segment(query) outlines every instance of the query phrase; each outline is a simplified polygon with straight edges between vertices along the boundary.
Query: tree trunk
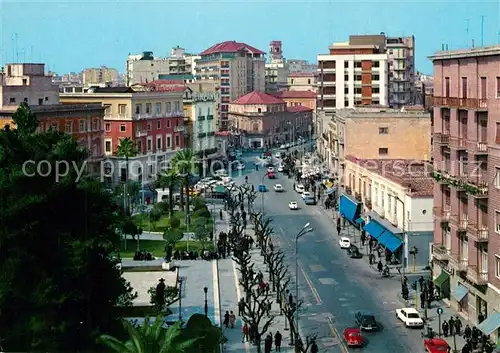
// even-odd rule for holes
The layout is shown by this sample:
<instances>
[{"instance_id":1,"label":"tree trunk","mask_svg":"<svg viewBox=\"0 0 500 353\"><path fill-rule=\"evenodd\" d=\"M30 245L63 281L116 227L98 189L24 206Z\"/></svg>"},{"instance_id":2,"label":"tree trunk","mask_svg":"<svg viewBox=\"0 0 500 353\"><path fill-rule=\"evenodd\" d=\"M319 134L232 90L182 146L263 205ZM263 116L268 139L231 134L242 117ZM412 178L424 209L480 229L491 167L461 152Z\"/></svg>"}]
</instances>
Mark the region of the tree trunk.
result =
<instances>
[{"instance_id":1,"label":"tree trunk","mask_svg":"<svg viewBox=\"0 0 500 353\"><path fill-rule=\"evenodd\" d=\"M257 353L261 353L261 336L257 334L256 337L256 341Z\"/></svg>"},{"instance_id":2,"label":"tree trunk","mask_svg":"<svg viewBox=\"0 0 500 353\"><path fill-rule=\"evenodd\" d=\"M171 220L172 218L174 213L174 209L173 189L174 189L173 185L169 185L169 216Z\"/></svg>"},{"instance_id":3,"label":"tree trunk","mask_svg":"<svg viewBox=\"0 0 500 353\"><path fill-rule=\"evenodd\" d=\"M124 213L125 211L126 215L129 215L128 208L128 200L127 189L128 183L129 165L129 160L127 154L126 156L126 166L125 181L123 190L124 194Z\"/></svg>"},{"instance_id":4,"label":"tree trunk","mask_svg":"<svg viewBox=\"0 0 500 353\"><path fill-rule=\"evenodd\" d=\"M189 194L189 174L188 172L185 178L186 196L186 225L189 229L190 223L190 218L189 199L190 201Z\"/></svg>"}]
</instances>

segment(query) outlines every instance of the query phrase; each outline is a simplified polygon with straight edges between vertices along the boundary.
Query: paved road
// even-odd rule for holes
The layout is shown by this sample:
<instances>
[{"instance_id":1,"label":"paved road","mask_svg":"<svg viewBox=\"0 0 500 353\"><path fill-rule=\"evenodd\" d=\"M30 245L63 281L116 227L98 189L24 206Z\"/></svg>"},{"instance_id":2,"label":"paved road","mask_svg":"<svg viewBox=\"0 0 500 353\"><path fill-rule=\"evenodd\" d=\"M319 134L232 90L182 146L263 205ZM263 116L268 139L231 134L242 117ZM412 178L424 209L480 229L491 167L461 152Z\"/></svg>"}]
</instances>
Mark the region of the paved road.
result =
<instances>
[{"instance_id":1,"label":"paved road","mask_svg":"<svg viewBox=\"0 0 500 353\"><path fill-rule=\"evenodd\" d=\"M308 222L314 228L314 232L306 235L299 240L299 296L305 300L306 305L301 314L302 333L318 332L320 339L320 344L323 351L336 352L347 351L343 347L337 344L338 334L344 327L354 326L353 315L357 310L366 310L375 313L383 327L381 332L365 335L367 346L360 351L376 353L396 352L401 353L413 353L422 349L422 341L419 330L407 330L395 319L395 309L402 306L397 296L400 286L398 277L387 279L380 279L374 270L363 260L350 259L338 246L337 241L338 237L333 223L318 206L306 206L292 188L293 181L279 174L279 179L274 181L264 178L264 183L272 190L273 183L281 183L287 191L281 194L277 194L271 191L264 194L265 212L273 218L277 236L275 240L286 252L293 274L295 269L294 252L294 239L298 231ZM249 182L256 184L261 183L263 172L249 174ZM298 201L301 209L297 211L290 211L287 204L291 200ZM261 207L260 194L254 205Z\"/></svg>"}]
</instances>

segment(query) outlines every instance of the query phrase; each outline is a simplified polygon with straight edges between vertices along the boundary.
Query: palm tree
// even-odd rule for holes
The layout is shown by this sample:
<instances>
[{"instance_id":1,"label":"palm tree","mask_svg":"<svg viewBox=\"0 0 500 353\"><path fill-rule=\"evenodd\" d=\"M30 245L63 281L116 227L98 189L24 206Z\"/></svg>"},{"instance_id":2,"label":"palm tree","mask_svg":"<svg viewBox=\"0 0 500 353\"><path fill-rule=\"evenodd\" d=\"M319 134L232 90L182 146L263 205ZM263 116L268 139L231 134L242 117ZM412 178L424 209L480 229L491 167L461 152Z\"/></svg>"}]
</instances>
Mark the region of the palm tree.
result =
<instances>
[{"instance_id":1,"label":"palm tree","mask_svg":"<svg viewBox=\"0 0 500 353\"><path fill-rule=\"evenodd\" d=\"M129 320L123 320L123 325L128 335L128 340L123 342L112 336L108 335L101 335L97 338L97 342L107 346L114 351L120 353L183 353L190 349L196 341L196 339L185 339L182 337L181 322L177 322L166 330L163 326L163 316L159 315L153 324L148 316L140 327L135 327Z\"/></svg>"},{"instance_id":2,"label":"palm tree","mask_svg":"<svg viewBox=\"0 0 500 353\"><path fill-rule=\"evenodd\" d=\"M175 169L183 179L181 190L185 187L186 189L186 224L189 228L189 177L197 172L198 166L198 160L196 155L192 149L184 149L178 151L172 158L172 163ZM181 193L181 199L182 197L182 191Z\"/></svg>"},{"instance_id":3,"label":"palm tree","mask_svg":"<svg viewBox=\"0 0 500 353\"><path fill-rule=\"evenodd\" d=\"M128 182L129 166L129 158L137 155L137 151L136 147L134 143L130 138L127 137L122 139L121 138L116 154L121 157L125 157L126 163L125 181L124 186L124 208L127 214L130 212L128 212L127 189L126 187Z\"/></svg>"},{"instance_id":4,"label":"palm tree","mask_svg":"<svg viewBox=\"0 0 500 353\"><path fill-rule=\"evenodd\" d=\"M173 196L175 187L180 184L181 180L176 170L171 169L159 175L157 185L163 189L168 188L169 192L169 217L172 218L174 213L174 203Z\"/></svg>"}]
</instances>

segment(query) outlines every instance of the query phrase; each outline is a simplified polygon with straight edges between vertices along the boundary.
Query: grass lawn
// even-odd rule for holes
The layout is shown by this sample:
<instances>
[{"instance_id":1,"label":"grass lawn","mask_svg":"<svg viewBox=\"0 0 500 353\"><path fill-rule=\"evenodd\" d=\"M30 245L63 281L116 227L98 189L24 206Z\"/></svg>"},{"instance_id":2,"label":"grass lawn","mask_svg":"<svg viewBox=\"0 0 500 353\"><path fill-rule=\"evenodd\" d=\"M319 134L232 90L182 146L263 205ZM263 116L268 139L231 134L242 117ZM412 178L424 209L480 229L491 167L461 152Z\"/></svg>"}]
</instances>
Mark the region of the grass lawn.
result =
<instances>
[{"instance_id":1,"label":"grass lawn","mask_svg":"<svg viewBox=\"0 0 500 353\"><path fill-rule=\"evenodd\" d=\"M136 224L140 226L144 232L164 232L169 227L170 221L170 217L164 214L156 224L150 224L148 215L139 214L133 217ZM185 219L186 216L184 211L174 211L174 217L178 218L181 222L180 229L186 231L187 229ZM213 226L213 218L207 218L207 226L210 230ZM196 217L191 216L191 225L196 224Z\"/></svg>"},{"instance_id":2,"label":"grass lawn","mask_svg":"<svg viewBox=\"0 0 500 353\"><path fill-rule=\"evenodd\" d=\"M151 252L153 256L158 257L165 257L165 242L158 240L139 240L140 249L149 252ZM125 250L123 244L121 246L120 254L122 258L133 258L137 247L137 242L134 240L127 240L127 250ZM202 248L200 243L195 240L189 240L189 250L194 251L201 252ZM188 241L181 241L176 244L175 249L181 251L187 251ZM208 250L212 251L214 248L212 243L208 243Z\"/></svg>"}]
</instances>

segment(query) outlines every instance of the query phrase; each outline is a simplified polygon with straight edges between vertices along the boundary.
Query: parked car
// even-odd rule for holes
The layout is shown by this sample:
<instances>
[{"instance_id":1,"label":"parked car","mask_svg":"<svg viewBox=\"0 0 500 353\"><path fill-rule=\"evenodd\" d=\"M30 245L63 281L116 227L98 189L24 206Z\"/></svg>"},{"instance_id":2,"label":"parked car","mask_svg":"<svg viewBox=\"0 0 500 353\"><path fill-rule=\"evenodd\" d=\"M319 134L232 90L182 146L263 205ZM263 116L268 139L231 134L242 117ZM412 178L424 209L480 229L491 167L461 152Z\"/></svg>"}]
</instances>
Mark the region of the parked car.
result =
<instances>
[{"instance_id":1,"label":"parked car","mask_svg":"<svg viewBox=\"0 0 500 353\"><path fill-rule=\"evenodd\" d=\"M283 192L284 190L283 186L281 184L278 184L274 185L274 188L275 192Z\"/></svg>"},{"instance_id":2,"label":"parked car","mask_svg":"<svg viewBox=\"0 0 500 353\"><path fill-rule=\"evenodd\" d=\"M347 345L347 346L352 347L362 347L363 345L363 340L362 338L360 329L356 328L347 328L343 330L343 338Z\"/></svg>"},{"instance_id":3,"label":"parked car","mask_svg":"<svg viewBox=\"0 0 500 353\"><path fill-rule=\"evenodd\" d=\"M305 191L305 186L301 184L297 184L299 185L296 185L295 191L301 194Z\"/></svg>"},{"instance_id":4,"label":"parked car","mask_svg":"<svg viewBox=\"0 0 500 353\"><path fill-rule=\"evenodd\" d=\"M371 313L359 311L355 314L355 319L356 323L359 327L362 330L371 331L377 328L377 323L374 315Z\"/></svg>"},{"instance_id":5,"label":"parked car","mask_svg":"<svg viewBox=\"0 0 500 353\"><path fill-rule=\"evenodd\" d=\"M308 197L304 198L304 201L306 205L316 205L316 201L314 197L315 196L306 196Z\"/></svg>"},{"instance_id":6,"label":"parked car","mask_svg":"<svg viewBox=\"0 0 500 353\"><path fill-rule=\"evenodd\" d=\"M292 210L298 210L298 205L296 201L290 201L289 204L289 209Z\"/></svg>"},{"instance_id":7,"label":"parked car","mask_svg":"<svg viewBox=\"0 0 500 353\"><path fill-rule=\"evenodd\" d=\"M258 192L266 192L267 190L266 186L264 184L260 184L259 186L258 184Z\"/></svg>"},{"instance_id":8,"label":"parked car","mask_svg":"<svg viewBox=\"0 0 500 353\"><path fill-rule=\"evenodd\" d=\"M349 238L345 237L341 237L339 241L339 244L342 249L349 249L351 245L350 240Z\"/></svg>"},{"instance_id":9,"label":"parked car","mask_svg":"<svg viewBox=\"0 0 500 353\"><path fill-rule=\"evenodd\" d=\"M396 314L397 318L403 322L407 328L422 328L424 325L424 323L420 316L418 311L416 309L412 308L403 308L401 309L396 309Z\"/></svg>"},{"instance_id":10,"label":"parked car","mask_svg":"<svg viewBox=\"0 0 500 353\"><path fill-rule=\"evenodd\" d=\"M358 247L352 244L351 244L349 248L347 250L347 254L350 255L354 252L359 252L359 251Z\"/></svg>"},{"instance_id":11,"label":"parked car","mask_svg":"<svg viewBox=\"0 0 500 353\"><path fill-rule=\"evenodd\" d=\"M446 353L450 351L450 347L448 344L444 339L440 338L431 338L429 339L425 339L424 342L424 351L428 353Z\"/></svg>"}]
</instances>

